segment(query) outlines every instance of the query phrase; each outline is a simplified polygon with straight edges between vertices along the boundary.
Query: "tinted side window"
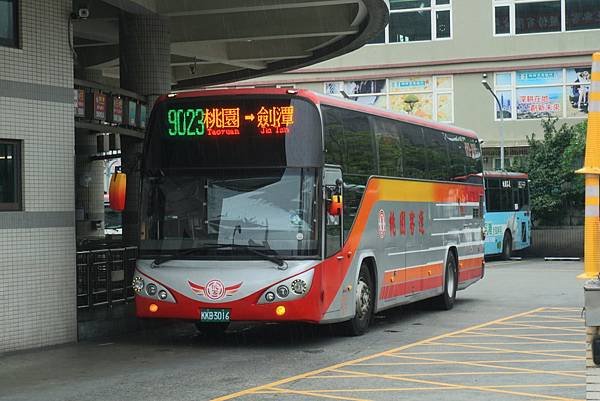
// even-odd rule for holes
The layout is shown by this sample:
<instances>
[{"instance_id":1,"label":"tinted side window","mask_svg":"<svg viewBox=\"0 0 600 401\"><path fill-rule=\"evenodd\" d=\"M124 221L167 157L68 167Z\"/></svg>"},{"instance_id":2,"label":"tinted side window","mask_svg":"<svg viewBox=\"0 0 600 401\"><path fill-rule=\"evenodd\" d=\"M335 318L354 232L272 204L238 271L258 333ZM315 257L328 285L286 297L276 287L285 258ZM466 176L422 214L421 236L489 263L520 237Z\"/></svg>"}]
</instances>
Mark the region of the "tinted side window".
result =
<instances>
[{"instance_id":1,"label":"tinted side window","mask_svg":"<svg viewBox=\"0 0 600 401\"><path fill-rule=\"evenodd\" d=\"M427 128L423 128L426 147L426 154L428 178L432 180L449 180L450 178L449 173L450 169L448 156L447 145L444 132L442 132Z\"/></svg>"},{"instance_id":2,"label":"tinted side window","mask_svg":"<svg viewBox=\"0 0 600 401\"><path fill-rule=\"evenodd\" d=\"M343 172L345 177L352 176L356 183L360 183L365 184L369 176L377 173L375 166L374 136L371 129L367 115L347 110L342 110L341 112L344 131L345 151L345 155L346 163L343 167Z\"/></svg>"},{"instance_id":3,"label":"tinted side window","mask_svg":"<svg viewBox=\"0 0 600 401\"><path fill-rule=\"evenodd\" d=\"M423 132L421 127L406 123L399 123L401 131L401 141L403 148L403 177L412 178L419 178L424 179L428 178L427 172L426 157Z\"/></svg>"},{"instance_id":4,"label":"tinted side window","mask_svg":"<svg viewBox=\"0 0 600 401\"><path fill-rule=\"evenodd\" d=\"M489 212L499 211L499 202L498 202L501 189L500 188L500 183L498 179L485 179L485 185L486 187L485 192L486 210Z\"/></svg>"},{"instance_id":5,"label":"tinted side window","mask_svg":"<svg viewBox=\"0 0 600 401\"><path fill-rule=\"evenodd\" d=\"M467 167L467 157L465 149L465 137L456 135L454 134L446 133L446 137L450 164L449 175L450 180L455 181L466 181L468 172Z\"/></svg>"},{"instance_id":6,"label":"tinted side window","mask_svg":"<svg viewBox=\"0 0 600 401\"><path fill-rule=\"evenodd\" d=\"M341 164L345 182L365 185L369 176L377 173L375 166L374 136L370 126L368 116L357 112L323 106L323 113L325 133L325 146L326 152L325 159L326 163Z\"/></svg>"},{"instance_id":7,"label":"tinted side window","mask_svg":"<svg viewBox=\"0 0 600 401\"><path fill-rule=\"evenodd\" d=\"M402 144L400 140L399 124L391 120L383 119L373 118L373 124L377 145L379 164L379 174L393 177L402 176L403 167L402 148Z\"/></svg>"},{"instance_id":8,"label":"tinted side window","mask_svg":"<svg viewBox=\"0 0 600 401\"><path fill-rule=\"evenodd\" d=\"M481 174L483 171L480 146L478 140L474 138L465 137L464 146L465 146L466 162L467 175L477 174Z\"/></svg>"},{"instance_id":9,"label":"tinted side window","mask_svg":"<svg viewBox=\"0 0 600 401\"><path fill-rule=\"evenodd\" d=\"M323 107L322 112L324 128L325 154L325 163L343 166L346 164L345 159L345 142L344 144L342 117L339 109Z\"/></svg>"}]
</instances>

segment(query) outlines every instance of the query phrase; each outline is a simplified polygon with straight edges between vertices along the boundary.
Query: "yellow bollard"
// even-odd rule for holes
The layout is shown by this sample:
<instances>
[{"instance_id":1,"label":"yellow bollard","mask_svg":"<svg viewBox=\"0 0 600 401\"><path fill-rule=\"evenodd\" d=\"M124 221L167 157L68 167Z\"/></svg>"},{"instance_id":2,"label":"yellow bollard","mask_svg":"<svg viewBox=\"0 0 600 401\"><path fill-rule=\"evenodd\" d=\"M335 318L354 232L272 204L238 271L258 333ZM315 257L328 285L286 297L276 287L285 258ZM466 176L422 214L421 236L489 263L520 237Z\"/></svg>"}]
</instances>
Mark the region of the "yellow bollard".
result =
<instances>
[{"instance_id":1,"label":"yellow bollard","mask_svg":"<svg viewBox=\"0 0 600 401\"><path fill-rule=\"evenodd\" d=\"M584 167L576 172L586 175L585 182L586 193L585 204L584 257L584 273L577 277L587 279L597 277L600 273L600 53L593 53L593 59L590 90L588 96L588 123Z\"/></svg>"}]
</instances>

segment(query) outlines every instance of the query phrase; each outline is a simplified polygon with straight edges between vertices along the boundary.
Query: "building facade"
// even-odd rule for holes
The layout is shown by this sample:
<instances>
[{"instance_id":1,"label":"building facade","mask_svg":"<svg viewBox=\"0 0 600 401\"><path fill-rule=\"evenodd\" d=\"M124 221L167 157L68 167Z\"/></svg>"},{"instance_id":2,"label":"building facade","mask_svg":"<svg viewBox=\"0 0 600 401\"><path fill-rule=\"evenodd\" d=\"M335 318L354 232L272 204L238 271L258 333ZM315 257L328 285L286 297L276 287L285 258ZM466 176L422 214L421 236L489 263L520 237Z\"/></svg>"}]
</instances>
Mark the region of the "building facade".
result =
<instances>
[{"instance_id":1,"label":"building facade","mask_svg":"<svg viewBox=\"0 0 600 401\"><path fill-rule=\"evenodd\" d=\"M527 149L527 135L542 133L541 118L556 117L569 124L580 122L586 118L592 53L600 48L600 0L417 0L390 0L389 24L379 37L360 49L346 55L309 67L278 75L237 83L237 85L287 85L341 96L345 95L359 102L410 114L475 130L483 141L485 169L499 169L501 137L504 141L506 166ZM502 116L493 95L482 85L482 79L486 79L502 105Z\"/></svg>"},{"instance_id":2,"label":"building facade","mask_svg":"<svg viewBox=\"0 0 600 401\"><path fill-rule=\"evenodd\" d=\"M55 0L52 7L40 7L35 1L0 1L0 352L63 342L73 341L77 338L75 268L74 161L75 153L73 107L73 57L66 34L67 18L72 6L70 0Z\"/></svg>"}]
</instances>

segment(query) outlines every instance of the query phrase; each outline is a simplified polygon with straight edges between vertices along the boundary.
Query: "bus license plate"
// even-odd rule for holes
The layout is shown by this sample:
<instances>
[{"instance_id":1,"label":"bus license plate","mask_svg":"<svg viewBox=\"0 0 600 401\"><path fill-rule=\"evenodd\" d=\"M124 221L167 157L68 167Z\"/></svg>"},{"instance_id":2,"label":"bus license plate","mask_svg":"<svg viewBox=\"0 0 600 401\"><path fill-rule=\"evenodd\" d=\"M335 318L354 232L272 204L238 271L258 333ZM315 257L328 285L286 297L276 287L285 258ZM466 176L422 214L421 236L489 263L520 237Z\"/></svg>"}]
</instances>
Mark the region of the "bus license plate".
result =
<instances>
[{"instance_id":1,"label":"bus license plate","mask_svg":"<svg viewBox=\"0 0 600 401\"><path fill-rule=\"evenodd\" d=\"M200 322L230 322L230 309L201 309L200 314Z\"/></svg>"}]
</instances>

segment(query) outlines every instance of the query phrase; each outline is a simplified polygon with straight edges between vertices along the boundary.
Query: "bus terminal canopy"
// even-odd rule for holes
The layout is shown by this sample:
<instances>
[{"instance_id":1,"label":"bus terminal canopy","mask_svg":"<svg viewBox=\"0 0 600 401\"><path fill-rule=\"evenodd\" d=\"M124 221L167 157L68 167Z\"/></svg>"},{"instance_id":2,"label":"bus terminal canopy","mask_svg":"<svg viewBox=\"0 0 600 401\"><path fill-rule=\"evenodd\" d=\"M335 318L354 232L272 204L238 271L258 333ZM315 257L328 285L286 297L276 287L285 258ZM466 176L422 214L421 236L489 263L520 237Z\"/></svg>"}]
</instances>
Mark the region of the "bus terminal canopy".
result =
<instances>
[{"instance_id":1,"label":"bus terminal canopy","mask_svg":"<svg viewBox=\"0 0 600 401\"><path fill-rule=\"evenodd\" d=\"M170 53L173 87L179 89L237 81L303 67L347 53L364 45L387 25L388 9L385 0L223 0L217 1L161 0L97 0L93 1L73 0L74 11L85 6L91 12L88 19L76 19L73 23L74 46L79 67L101 70L105 76L119 78L119 17L126 13L137 15L158 15L166 19L170 33Z\"/></svg>"}]
</instances>

